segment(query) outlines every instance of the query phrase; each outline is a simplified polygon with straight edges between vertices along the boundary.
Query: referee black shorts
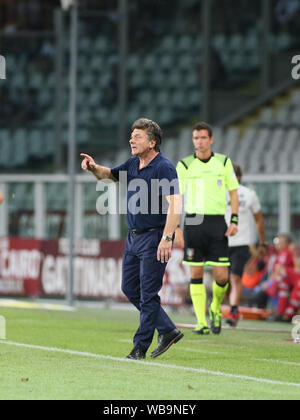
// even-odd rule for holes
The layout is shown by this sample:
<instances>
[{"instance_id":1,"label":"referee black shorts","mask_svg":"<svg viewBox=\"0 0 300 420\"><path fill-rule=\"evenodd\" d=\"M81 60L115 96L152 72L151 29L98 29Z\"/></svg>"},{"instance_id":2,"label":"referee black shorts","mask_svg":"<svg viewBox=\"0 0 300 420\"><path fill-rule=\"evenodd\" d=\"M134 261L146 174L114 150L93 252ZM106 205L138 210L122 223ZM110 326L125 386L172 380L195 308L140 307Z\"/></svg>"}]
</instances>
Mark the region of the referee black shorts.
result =
<instances>
[{"instance_id":1,"label":"referee black shorts","mask_svg":"<svg viewBox=\"0 0 300 420\"><path fill-rule=\"evenodd\" d=\"M250 254L249 246L237 246L233 247L229 247L229 257L231 266L230 267L230 272L241 277L243 274L245 265L251 257L251 252Z\"/></svg>"},{"instance_id":2,"label":"referee black shorts","mask_svg":"<svg viewBox=\"0 0 300 420\"><path fill-rule=\"evenodd\" d=\"M202 266L206 265L211 266L230 266L229 257L228 237L224 236L228 228L223 215L204 215L202 224L192 225L187 224L187 218L192 218L197 216L195 215L187 215L184 230L185 248L183 264L194 266Z\"/></svg>"}]
</instances>

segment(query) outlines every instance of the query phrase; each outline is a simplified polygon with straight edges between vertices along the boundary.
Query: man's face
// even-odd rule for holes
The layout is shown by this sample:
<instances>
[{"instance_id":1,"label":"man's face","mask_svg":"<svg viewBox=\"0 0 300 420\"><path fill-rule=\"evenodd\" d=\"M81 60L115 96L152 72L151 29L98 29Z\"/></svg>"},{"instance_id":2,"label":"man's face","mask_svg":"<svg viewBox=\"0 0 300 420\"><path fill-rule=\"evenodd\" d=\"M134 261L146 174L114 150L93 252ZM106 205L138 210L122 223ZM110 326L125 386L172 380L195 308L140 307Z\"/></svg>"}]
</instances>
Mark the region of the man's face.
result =
<instances>
[{"instance_id":1,"label":"man's face","mask_svg":"<svg viewBox=\"0 0 300 420\"><path fill-rule=\"evenodd\" d=\"M131 137L129 141L131 147L131 151L133 156L139 156L145 153L146 152L148 152L155 147L155 142L156 141L152 140L149 141L148 135L146 130L138 129L134 129L131 135Z\"/></svg>"},{"instance_id":2,"label":"man's face","mask_svg":"<svg viewBox=\"0 0 300 420\"><path fill-rule=\"evenodd\" d=\"M273 243L274 241L275 249L279 252L281 252L288 248L288 243L285 237L280 235L274 239Z\"/></svg>"},{"instance_id":3,"label":"man's face","mask_svg":"<svg viewBox=\"0 0 300 420\"><path fill-rule=\"evenodd\" d=\"M194 147L196 152L205 153L206 153L211 150L211 146L213 142L213 137L209 137L208 131L205 129L201 129L203 130L194 130L193 133L193 141Z\"/></svg>"}]
</instances>

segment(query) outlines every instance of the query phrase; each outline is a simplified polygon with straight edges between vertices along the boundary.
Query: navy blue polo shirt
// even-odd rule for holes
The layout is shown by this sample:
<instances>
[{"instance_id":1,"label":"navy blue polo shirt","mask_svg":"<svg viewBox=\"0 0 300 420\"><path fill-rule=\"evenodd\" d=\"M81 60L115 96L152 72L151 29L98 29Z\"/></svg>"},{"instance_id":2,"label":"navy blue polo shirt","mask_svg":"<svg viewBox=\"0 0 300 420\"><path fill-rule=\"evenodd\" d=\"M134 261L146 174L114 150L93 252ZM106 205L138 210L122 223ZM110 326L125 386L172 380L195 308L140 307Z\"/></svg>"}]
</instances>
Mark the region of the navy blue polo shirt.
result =
<instances>
[{"instance_id":1,"label":"navy blue polo shirt","mask_svg":"<svg viewBox=\"0 0 300 420\"><path fill-rule=\"evenodd\" d=\"M159 153L147 166L139 170L140 159L136 156L132 157L118 167L111 169L112 176L119 181L124 180L127 184L127 212L126 217L129 229L134 229L141 230L165 226L168 208L168 204L165 196L179 194L179 187L177 173L173 163Z\"/></svg>"}]
</instances>

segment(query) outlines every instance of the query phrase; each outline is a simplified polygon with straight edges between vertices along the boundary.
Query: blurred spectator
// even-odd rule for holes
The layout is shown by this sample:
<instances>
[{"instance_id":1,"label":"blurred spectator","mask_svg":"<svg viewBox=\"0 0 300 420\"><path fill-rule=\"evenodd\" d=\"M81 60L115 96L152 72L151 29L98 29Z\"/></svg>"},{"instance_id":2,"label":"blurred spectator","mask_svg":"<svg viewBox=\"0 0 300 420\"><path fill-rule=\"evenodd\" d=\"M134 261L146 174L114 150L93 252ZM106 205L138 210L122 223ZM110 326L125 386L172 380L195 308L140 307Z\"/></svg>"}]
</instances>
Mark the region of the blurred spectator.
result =
<instances>
[{"instance_id":1,"label":"blurred spectator","mask_svg":"<svg viewBox=\"0 0 300 420\"><path fill-rule=\"evenodd\" d=\"M24 28L31 30L40 29L40 23L42 19L41 12L41 2L38 0L30 0L24 1L24 0L19 2L19 7L18 5L17 11L19 18L20 25L22 29Z\"/></svg>"},{"instance_id":2,"label":"blurred spectator","mask_svg":"<svg viewBox=\"0 0 300 420\"><path fill-rule=\"evenodd\" d=\"M289 247L290 251L292 252L293 258L294 263L295 271L300 272L300 262L299 249L295 243L291 243Z\"/></svg>"},{"instance_id":3,"label":"blurred spectator","mask_svg":"<svg viewBox=\"0 0 300 420\"><path fill-rule=\"evenodd\" d=\"M243 294L247 301L250 307L256 307L264 310L267 306L269 298L265 290L266 288L266 280L268 276L269 259L265 252L261 247L250 247L251 255L252 255L250 259L246 264L242 278Z\"/></svg>"},{"instance_id":4,"label":"blurred spectator","mask_svg":"<svg viewBox=\"0 0 300 420\"><path fill-rule=\"evenodd\" d=\"M37 71L44 73L48 73L53 70L55 63L56 48L55 45L49 40L47 39L43 41L39 47L39 52L34 54L32 59L32 63L35 67Z\"/></svg>"},{"instance_id":5,"label":"blurred spectator","mask_svg":"<svg viewBox=\"0 0 300 420\"><path fill-rule=\"evenodd\" d=\"M10 21L6 23L5 24L3 27L4 34L13 34L17 32L17 23L13 21Z\"/></svg>"},{"instance_id":6,"label":"blurred spectator","mask_svg":"<svg viewBox=\"0 0 300 420\"><path fill-rule=\"evenodd\" d=\"M47 38L42 45L41 50L41 55L47 59L51 60L52 63L56 53L56 48Z\"/></svg>"},{"instance_id":7,"label":"blurred spectator","mask_svg":"<svg viewBox=\"0 0 300 420\"><path fill-rule=\"evenodd\" d=\"M211 88L216 89L224 87L228 81L228 76L226 67L223 62L217 50L212 46L211 53L210 74L211 84ZM200 85L202 81L202 74L203 64L201 60L203 58L200 56L196 63L197 67L197 75Z\"/></svg>"},{"instance_id":8,"label":"blurred spectator","mask_svg":"<svg viewBox=\"0 0 300 420\"><path fill-rule=\"evenodd\" d=\"M52 27L53 21L52 13L48 13L55 8L60 6L60 0L0 0L1 23L1 27L7 34L19 30L36 30L49 29L49 23Z\"/></svg>"},{"instance_id":9,"label":"blurred spectator","mask_svg":"<svg viewBox=\"0 0 300 420\"><path fill-rule=\"evenodd\" d=\"M25 125L29 123L38 118L40 113L40 109L39 105L37 101L37 95L35 89L32 89L25 91L24 95L23 95L25 99L24 99L21 107L20 110L13 120L11 124L15 127Z\"/></svg>"},{"instance_id":10,"label":"blurred spectator","mask_svg":"<svg viewBox=\"0 0 300 420\"><path fill-rule=\"evenodd\" d=\"M278 322L283 321L291 321L292 318L297 312L300 307L300 286L299 259L296 245L293 244L289 236L281 234L273 240L277 251L277 257L273 268L272 277L272 281L267 290L267 294L272 298L277 297L278 301L277 310L275 316L270 319Z\"/></svg>"},{"instance_id":11,"label":"blurred spectator","mask_svg":"<svg viewBox=\"0 0 300 420\"><path fill-rule=\"evenodd\" d=\"M6 86L3 86L1 90L1 103L0 122L0 126L4 126L5 125L10 124L15 117L19 110L19 107L10 96L8 90Z\"/></svg>"},{"instance_id":12,"label":"blurred spectator","mask_svg":"<svg viewBox=\"0 0 300 420\"><path fill-rule=\"evenodd\" d=\"M290 21L295 16L297 11L299 10L300 4L299 0L278 0L278 2L276 6L275 11L276 16L279 23L284 24Z\"/></svg>"},{"instance_id":13,"label":"blurred spectator","mask_svg":"<svg viewBox=\"0 0 300 420\"><path fill-rule=\"evenodd\" d=\"M1 205L4 200L4 197L2 193L1 192L0 190L0 203Z\"/></svg>"},{"instance_id":14,"label":"blurred spectator","mask_svg":"<svg viewBox=\"0 0 300 420\"><path fill-rule=\"evenodd\" d=\"M235 0L224 0L221 2L213 2L213 33L224 33L228 36L236 33L245 34L251 27L254 28L257 22L257 18L261 13L261 0L241 0L238 2Z\"/></svg>"},{"instance_id":15,"label":"blurred spectator","mask_svg":"<svg viewBox=\"0 0 300 420\"><path fill-rule=\"evenodd\" d=\"M289 235L285 234L280 234L273 240L277 254L277 258L274 264L274 271L276 271L276 267L279 266L283 266L287 267L294 268L294 256L291 250L292 240Z\"/></svg>"},{"instance_id":16,"label":"blurred spectator","mask_svg":"<svg viewBox=\"0 0 300 420\"><path fill-rule=\"evenodd\" d=\"M257 287L266 272L266 268L265 253L261 247L251 247L251 252L252 256L246 264L242 278L242 284L245 289L251 290Z\"/></svg>"},{"instance_id":17,"label":"blurred spectator","mask_svg":"<svg viewBox=\"0 0 300 420\"><path fill-rule=\"evenodd\" d=\"M106 108L110 108L110 109L116 105L118 97L118 63L116 63L112 66L110 74L110 78L105 87L103 91L103 96L101 100L100 99L101 106Z\"/></svg>"}]
</instances>

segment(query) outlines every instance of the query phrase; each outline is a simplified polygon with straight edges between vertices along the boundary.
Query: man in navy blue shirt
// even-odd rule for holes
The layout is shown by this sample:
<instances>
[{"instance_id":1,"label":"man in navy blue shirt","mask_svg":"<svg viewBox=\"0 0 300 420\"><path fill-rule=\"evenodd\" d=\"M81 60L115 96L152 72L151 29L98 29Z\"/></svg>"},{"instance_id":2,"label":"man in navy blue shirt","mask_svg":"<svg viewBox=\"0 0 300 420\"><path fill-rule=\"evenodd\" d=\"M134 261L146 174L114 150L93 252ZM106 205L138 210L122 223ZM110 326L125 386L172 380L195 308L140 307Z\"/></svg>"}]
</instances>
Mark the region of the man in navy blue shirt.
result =
<instances>
[{"instance_id":1,"label":"man in navy blue shirt","mask_svg":"<svg viewBox=\"0 0 300 420\"><path fill-rule=\"evenodd\" d=\"M135 347L127 357L131 359L143 359L152 342L155 329L158 329L158 346L151 354L152 358L157 357L169 349L171 345L179 341L183 336L182 332L178 330L161 306L159 292L162 286L163 278L167 263L171 256L174 233L180 221L181 204L176 170L172 163L159 152L162 139L162 130L154 121L143 118L138 120L133 124L130 142L132 157L118 167L112 169L97 165L92 157L82 153L82 169L91 173L98 179L110 179L114 181L125 181L127 186L127 220L129 231L126 240L126 246L123 258L122 283L122 290L129 300L140 312L140 324L133 341Z\"/></svg>"}]
</instances>

